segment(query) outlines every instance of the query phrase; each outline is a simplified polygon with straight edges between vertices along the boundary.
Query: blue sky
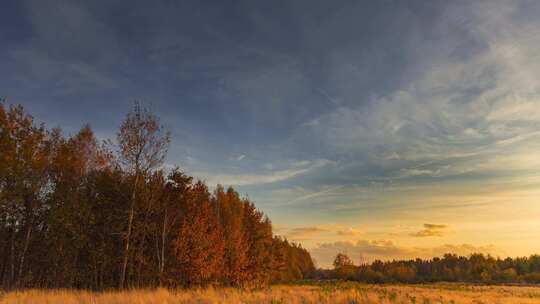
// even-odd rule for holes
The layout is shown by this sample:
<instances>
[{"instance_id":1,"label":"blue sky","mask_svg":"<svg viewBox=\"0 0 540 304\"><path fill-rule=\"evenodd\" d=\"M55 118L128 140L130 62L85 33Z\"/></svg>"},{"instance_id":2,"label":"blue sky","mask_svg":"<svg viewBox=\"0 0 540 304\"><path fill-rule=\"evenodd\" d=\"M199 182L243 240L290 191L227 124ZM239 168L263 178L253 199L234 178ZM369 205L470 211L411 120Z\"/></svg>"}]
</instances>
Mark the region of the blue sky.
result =
<instances>
[{"instance_id":1,"label":"blue sky","mask_svg":"<svg viewBox=\"0 0 540 304\"><path fill-rule=\"evenodd\" d=\"M301 242L310 249L320 265L326 266L338 250L366 259L437 255L449 251L463 252L479 251L502 255L522 255L540 251L540 230L540 159L539 155L540 119L540 38L539 29L540 2L532 1L152 1L7 1L0 3L0 95L12 103L20 103L49 126L61 126L66 134L74 134L83 123L89 122L101 138L114 138L118 126L134 100L141 100L152 108L174 135L167 163L176 164L212 185L218 183L235 186L241 193L248 194L273 220L276 232Z\"/></svg>"}]
</instances>

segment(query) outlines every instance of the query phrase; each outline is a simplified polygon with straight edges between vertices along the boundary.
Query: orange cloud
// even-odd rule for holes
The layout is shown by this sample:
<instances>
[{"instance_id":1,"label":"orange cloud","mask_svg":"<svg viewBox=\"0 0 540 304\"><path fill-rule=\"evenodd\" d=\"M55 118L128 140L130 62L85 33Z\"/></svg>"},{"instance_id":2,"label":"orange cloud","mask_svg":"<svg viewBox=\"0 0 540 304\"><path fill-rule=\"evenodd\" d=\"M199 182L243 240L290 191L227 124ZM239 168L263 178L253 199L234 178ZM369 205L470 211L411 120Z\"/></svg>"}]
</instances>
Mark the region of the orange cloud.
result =
<instances>
[{"instance_id":1,"label":"orange cloud","mask_svg":"<svg viewBox=\"0 0 540 304\"><path fill-rule=\"evenodd\" d=\"M336 233L337 235L342 236L357 236L361 234L362 234L362 232L358 230L351 227L343 229L341 229L337 230Z\"/></svg>"},{"instance_id":2,"label":"orange cloud","mask_svg":"<svg viewBox=\"0 0 540 304\"><path fill-rule=\"evenodd\" d=\"M283 235L289 239L296 241L302 241L309 240L309 238L313 236L321 233L328 232L328 230L320 227L312 226L314 227L299 227L290 229L288 232Z\"/></svg>"},{"instance_id":3,"label":"orange cloud","mask_svg":"<svg viewBox=\"0 0 540 304\"><path fill-rule=\"evenodd\" d=\"M432 237L434 236L441 237L445 234L445 230L448 226L447 225L435 224L424 224L424 229L414 233L411 233L410 236L417 237Z\"/></svg>"}]
</instances>

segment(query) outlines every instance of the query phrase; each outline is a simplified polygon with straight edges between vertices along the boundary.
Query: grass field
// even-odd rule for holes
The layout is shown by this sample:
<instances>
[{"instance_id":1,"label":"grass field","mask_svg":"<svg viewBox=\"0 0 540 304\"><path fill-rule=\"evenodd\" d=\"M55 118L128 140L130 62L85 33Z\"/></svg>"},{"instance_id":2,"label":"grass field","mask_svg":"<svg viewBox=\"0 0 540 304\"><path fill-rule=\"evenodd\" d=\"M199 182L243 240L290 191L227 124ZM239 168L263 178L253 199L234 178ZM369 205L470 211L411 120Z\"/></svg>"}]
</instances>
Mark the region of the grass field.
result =
<instances>
[{"instance_id":1,"label":"grass field","mask_svg":"<svg viewBox=\"0 0 540 304\"><path fill-rule=\"evenodd\" d=\"M163 289L153 290L138 290L118 292L108 292L96 293L84 291L58 290L54 291L34 290L4 293L0 297L0 304L28 303L103 304L146 303L158 304L175 303L302 303L345 303L349 304L362 303L370 304L375 303L443 304L458 303L502 303L540 303L540 287L494 286L450 285L386 285L382 286L350 283L340 283L315 286L308 285L302 286L276 286L263 290L249 292L235 289L229 289L179 290L175 291Z\"/></svg>"}]
</instances>

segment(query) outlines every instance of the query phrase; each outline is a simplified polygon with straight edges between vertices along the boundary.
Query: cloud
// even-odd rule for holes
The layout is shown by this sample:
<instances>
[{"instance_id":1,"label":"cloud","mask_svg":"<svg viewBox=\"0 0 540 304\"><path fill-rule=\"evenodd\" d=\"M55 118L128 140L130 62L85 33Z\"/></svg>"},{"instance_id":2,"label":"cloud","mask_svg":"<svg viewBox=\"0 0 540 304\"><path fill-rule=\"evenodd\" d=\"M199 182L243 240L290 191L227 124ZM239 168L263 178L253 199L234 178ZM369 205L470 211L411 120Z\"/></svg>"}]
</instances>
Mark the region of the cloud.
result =
<instances>
[{"instance_id":1,"label":"cloud","mask_svg":"<svg viewBox=\"0 0 540 304\"><path fill-rule=\"evenodd\" d=\"M295 241L310 241L309 243L315 244L314 241L327 240L335 240L337 236L348 239L357 237L363 234L363 231L357 229L352 227L346 227L339 225L321 225L301 227L293 227L282 225L273 226L273 231L277 234L288 238Z\"/></svg>"},{"instance_id":2,"label":"cloud","mask_svg":"<svg viewBox=\"0 0 540 304\"><path fill-rule=\"evenodd\" d=\"M391 153L385 157L385 160L389 160L390 161L395 160L399 160L402 158L395 152L393 152Z\"/></svg>"},{"instance_id":3,"label":"cloud","mask_svg":"<svg viewBox=\"0 0 540 304\"><path fill-rule=\"evenodd\" d=\"M290 204L311 199L312 199L323 196L332 192L339 189L344 187L343 185L340 185L331 187L318 191L309 193L298 197L291 200L286 203Z\"/></svg>"},{"instance_id":4,"label":"cloud","mask_svg":"<svg viewBox=\"0 0 540 304\"><path fill-rule=\"evenodd\" d=\"M428 169L401 169L403 175L401 176L406 177L419 176L423 175L432 176L439 174L441 172L438 170L436 171Z\"/></svg>"},{"instance_id":5,"label":"cloud","mask_svg":"<svg viewBox=\"0 0 540 304\"><path fill-rule=\"evenodd\" d=\"M362 231L355 229L351 227L348 227L348 228L336 230L336 234L340 236L352 237L357 236L362 234Z\"/></svg>"},{"instance_id":6,"label":"cloud","mask_svg":"<svg viewBox=\"0 0 540 304\"><path fill-rule=\"evenodd\" d=\"M319 234L328 232L328 230L324 228L315 226L311 227L300 227L289 229L285 234L284 232L284 236L291 240L296 241L303 241L307 240L312 237Z\"/></svg>"},{"instance_id":7,"label":"cloud","mask_svg":"<svg viewBox=\"0 0 540 304\"><path fill-rule=\"evenodd\" d=\"M440 237L444 236L446 232L445 230L448 226L447 225L431 224L424 224L424 229L414 233L411 233L410 236L417 237L431 237L435 236Z\"/></svg>"},{"instance_id":8,"label":"cloud","mask_svg":"<svg viewBox=\"0 0 540 304\"><path fill-rule=\"evenodd\" d=\"M377 259L384 260L422 258L426 259L441 256L447 253L454 253L460 255L466 256L472 253L480 253L496 255L503 253L498 248L492 245L478 246L467 244L458 244L460 245L447 244L431 247L408 247L400 246L389 240L359 240L355 242L344 242L322 243L309 250L319 267L327 268L331 266L333 259L337 253L345 253L356 262L360 258L364 261L370 262Z\"/></svg>"},{"instance_id":9,"label":"cloud","mask_svg":"<svg viewBox=\"0 0 540 304\"><path fill-rule=\"evenodd\" d=\"M448 227L447 225L437 224L424 224L424 227L427 229L434 230L447 228Z\"/></svg>"},{"instance_id":10,"label":"cloud","mask_svg":"<svg viewBox=\"0 0 540 304\"><path fill-rule=\"evenodd\" d=\"M309 121L299 127L291 142L298 143L297 150L316 149L328 154L326 158L345 159L333 179L352 183L365 178L380 178L414 180L477 174L486 176L490 173L508 170L503 166L486 168L479 165L490 162L494 155L504 154L510 149L523 152L540 131L540 110L539 101L540 83L536 76L540 70L540 63L535 58L535 52L540 46L540 41L535 32L537 21L532 18L518 18L524 12L520 6L497 2L489 4L450 5L440 19L436 20L433 29L447 36L436 53L425 50L423 42L415 47L420 51L428 51L422 59L422 69L401 86L377 95L366 96L355 90L353 84L361 80L353 74L348 77L337 77L351 66L338 61L330 72L329 79L339 79L341 83L330 83L336 87L330 95L340 97L357 94L355 100L339 104L317 117L311 117ZM458 27L462 36L455 36L453 32L444 31L450 25ZM433 162L426 167L415 167L416 163ZM362 164L361 168L350 169L353 162ZM463 38L468 41L464 47ZM498 32L494 28L505 29ZM344 52L345 58L351 54Z\"/></svg>"},{"instance_id":11,"label":"cloud","mask_svg":"<svg viewBox=\"0 0 540 304\"><path fill-rule=\"evenodd\" d=\"M318 160L310 161L306 160L293 162L289 168L281 170L272 170L266 169L265 172L258 174L224 174L209 172L191 172L191 174L204 180L211 185L218 184L242 186L251 185L268 184L286 180L309 172L334 163L325 159L316 159Z\"/></svg>"},{"instance_id":12,"label":"cloud","mask_svg":"<svg viewBox=\"0 0 540 304\"><path fill-rule=\"evenodd\" d=\"M236 158L237 161L239 161L243 160L246 156L247 155L242 154L237 157Z\"/></svg>"},{"instance_id":13,"label":"cloud","mask_svg":"<svg viewBox=\"0 0 540 304\"><path fill-rule=\"evenodd\" d=\"M309 169L289 169L287 170L283 170L270 172L266 174L220 174L205 172L191 172L195 176L200 177L208 183L212 185L216 184L233 185L242 186L246 185L261 184L265 184L272 183L285 180L298 175L303 174L309 171Z\"/></svg>"}]
</instances>

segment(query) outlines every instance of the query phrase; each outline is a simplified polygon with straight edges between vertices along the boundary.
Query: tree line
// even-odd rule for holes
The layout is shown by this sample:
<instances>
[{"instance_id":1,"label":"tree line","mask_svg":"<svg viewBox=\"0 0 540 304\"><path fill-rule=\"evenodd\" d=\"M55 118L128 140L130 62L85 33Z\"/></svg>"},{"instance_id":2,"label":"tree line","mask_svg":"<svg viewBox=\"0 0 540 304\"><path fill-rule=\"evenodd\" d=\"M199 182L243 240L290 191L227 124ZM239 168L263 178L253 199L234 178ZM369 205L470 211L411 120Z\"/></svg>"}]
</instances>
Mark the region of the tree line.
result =
<instances>
[{"instance_id":1,"label":"tree line","mask_svg":"<svg viewBox=\"0 0 540 304\"><path fill-rule=\"evenodd\" d=\"M115 141L99 142L88 124L73 136L64 136L59 128L49 129L43 124L39 124L19 105L8 106L0 101L0 258L0 283L3 288L80 288L97 289L167 286L263 286L272 282L301 280L315 269L309 252L299 245L273 235L271 222L247 197L242 197L232 188L226 189L219 185L211 192L204 182L196 180L178 168L167 170L163 166L171 136L153 113L137 103L121 124Z\"/></svg>"},{"instance_id":2,"label":"tree line","mask_svg":"<svg viewBox=\"0 0 540 304\"><path fill-rule=\"evenodd\" d=\"M345 254L339 252L334 261L334 268L330 270L318 270L313 278L322 279L333 279L350 280L371 283L417 283L452 282L483 283L487 284L500 283L523 283L536 284L540 283L540 255L532 255L528 257L507 258L503 259L477 253L471 255L467 257L448 253L441 258L437 257L427 260L421 259L385 261L376 260L370 264L354 265L353 261Z\"/></svg>"}]
</instances>

